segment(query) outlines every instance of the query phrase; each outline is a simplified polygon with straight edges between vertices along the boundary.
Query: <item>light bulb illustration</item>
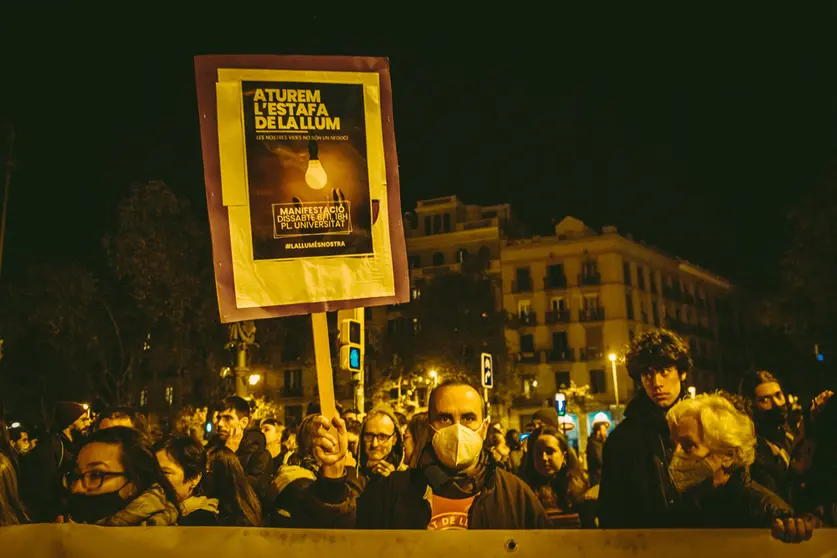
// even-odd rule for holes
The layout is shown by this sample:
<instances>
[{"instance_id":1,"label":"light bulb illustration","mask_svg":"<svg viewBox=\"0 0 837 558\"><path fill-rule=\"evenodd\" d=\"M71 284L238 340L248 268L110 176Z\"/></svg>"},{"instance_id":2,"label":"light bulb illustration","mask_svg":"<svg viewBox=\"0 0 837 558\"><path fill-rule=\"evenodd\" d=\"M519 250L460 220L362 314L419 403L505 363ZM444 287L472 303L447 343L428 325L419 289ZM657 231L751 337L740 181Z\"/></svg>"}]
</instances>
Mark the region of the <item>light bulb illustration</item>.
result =
<instances>
[{"instance_id":1,"label":"light bulb illustration","mask_svg":"<svg viewBox=\"0 0 837 558\"><path fill-rule=\"evenodd\" d=\"M305 181L309 187L316 190L320 190L325 187L328 179L326 172L323 168L318 156L318 146L316 140L310 140L308 144L309 157L309 161L305 176Z\"/></svg>"}]
</instances>

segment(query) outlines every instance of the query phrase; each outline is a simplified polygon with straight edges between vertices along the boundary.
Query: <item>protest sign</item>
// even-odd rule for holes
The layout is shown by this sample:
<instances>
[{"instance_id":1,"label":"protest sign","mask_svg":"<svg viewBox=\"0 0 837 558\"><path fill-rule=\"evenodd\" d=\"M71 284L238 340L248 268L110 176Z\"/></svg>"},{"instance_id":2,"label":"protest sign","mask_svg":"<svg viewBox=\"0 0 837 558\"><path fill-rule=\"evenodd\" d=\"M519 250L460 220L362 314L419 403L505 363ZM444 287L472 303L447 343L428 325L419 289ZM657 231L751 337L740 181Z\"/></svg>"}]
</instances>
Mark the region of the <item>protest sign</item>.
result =
<instances>
[{"instance_id":1,"label":"protest sign","mask_svg":"<svg viewBox=\"0 0 837 558\"><path fill-rule=\"evenodd\" d=\"M221 322L229 322L407 302L409 289L392 114L392 95L386 58L301 56L198 56L195 61L207 197Z\"/></svg>"}]
</instances>

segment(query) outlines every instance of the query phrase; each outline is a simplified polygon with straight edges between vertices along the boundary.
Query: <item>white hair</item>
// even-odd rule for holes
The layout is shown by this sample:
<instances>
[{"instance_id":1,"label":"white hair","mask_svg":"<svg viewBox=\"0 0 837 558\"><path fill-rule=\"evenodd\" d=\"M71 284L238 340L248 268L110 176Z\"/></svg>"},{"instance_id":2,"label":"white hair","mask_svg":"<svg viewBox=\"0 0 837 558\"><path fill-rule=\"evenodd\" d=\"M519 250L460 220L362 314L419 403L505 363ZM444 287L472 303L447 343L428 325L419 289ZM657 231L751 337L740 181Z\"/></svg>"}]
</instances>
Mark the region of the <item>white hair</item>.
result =
<instances>
[{"instance_id":1,"label":"white hair","mask_svg":"<svg viewBox=\"0 0 837 558\"><path fill-rule=\"evenodd\" d=\"M756 436L754 424L748 416L738 411L728 399L719 394L702 394L692 398L684 399L669 410L666 417L671 429L675 429L684 418L695 418L699 426L701 441L713 451L726 453L732 450L734 456L733 469L751 465L755 459Z\"/></svg>"}]
</instances>

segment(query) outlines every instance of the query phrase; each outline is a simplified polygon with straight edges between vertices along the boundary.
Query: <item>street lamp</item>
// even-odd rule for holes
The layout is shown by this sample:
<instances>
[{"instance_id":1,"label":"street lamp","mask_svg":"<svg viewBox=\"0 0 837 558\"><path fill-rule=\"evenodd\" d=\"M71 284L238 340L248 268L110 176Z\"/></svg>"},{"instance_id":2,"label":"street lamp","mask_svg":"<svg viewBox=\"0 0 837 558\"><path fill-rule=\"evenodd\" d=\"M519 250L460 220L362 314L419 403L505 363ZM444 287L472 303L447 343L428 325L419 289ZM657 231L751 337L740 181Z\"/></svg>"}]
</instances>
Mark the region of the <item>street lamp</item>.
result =
<instances>
[{"instance_id":1,"label":"street lamp","mask_svg":"<svg viewBox=\"0 0 837 558\"><path fill-rule=\"evenodd\" d=\"M261 379L261 375L259 374L251 374L248 378L248 382L250 386L256 386L259 382Z\"/></svg>"},{"instance_id":2,"label":"street lamp","mask_svg":"<svg viewBox=\"0 0 837 558\"><path fill-rule=\"evenodd\" d=\"M688 386L688 392L690 396L691 399L695 398L696 394L696 389L694 386L690 386L689 388Z\"/></svg>"},{"instance_id":3,"label":"street lamp","mask_svg":"<svg viewBox=\"0 0 837 558\"><path fill-rule=\"evenodd\" d=\"M433 381L434 389L437 385L437 383L438 377L436 369L432 369L428 372L430 377Z\"/></svg>"},{"instance_id":4,"label":"street lamp","mask_svg":"<svg viewBox=\"0 0 837 558\"><path fill-rule=\"evenodd\" d=\"M618 406L619 404L618 382L616 365L617 357L615 353L610 353L608 357L611 363L612 375L614 389L615 401L615 405Z\"/></svg>"}]
</instances>

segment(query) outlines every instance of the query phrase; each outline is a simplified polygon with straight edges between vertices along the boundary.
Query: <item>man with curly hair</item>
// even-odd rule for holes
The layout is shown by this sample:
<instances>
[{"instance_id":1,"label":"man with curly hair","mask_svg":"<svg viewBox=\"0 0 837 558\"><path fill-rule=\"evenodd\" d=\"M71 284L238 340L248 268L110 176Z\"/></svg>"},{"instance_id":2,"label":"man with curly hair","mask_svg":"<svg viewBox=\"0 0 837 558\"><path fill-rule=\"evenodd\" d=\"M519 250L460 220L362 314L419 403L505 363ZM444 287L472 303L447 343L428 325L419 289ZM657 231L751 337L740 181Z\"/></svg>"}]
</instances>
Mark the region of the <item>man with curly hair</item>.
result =
<instances>
[{"instance_id":1,"label":"man with curly hair","mask_svg":"<svg viewBox=\"0 0 837 558\"><path fill-rule=\"evenodd\" d=\"M626 351L626 364L630 377L643 386L625 410L625 419L615 428L604 445L602 474L599 492L599 518L601 527L611 529L638 529L667 527L671 525L671 510L678 498L668 472L668 465L674 450L666 417L668 410L684 397L686 391L685 380L692 367L688 347L678 335L666 330L655 329L638 334Z\"/></svg>"}]
</instances>

